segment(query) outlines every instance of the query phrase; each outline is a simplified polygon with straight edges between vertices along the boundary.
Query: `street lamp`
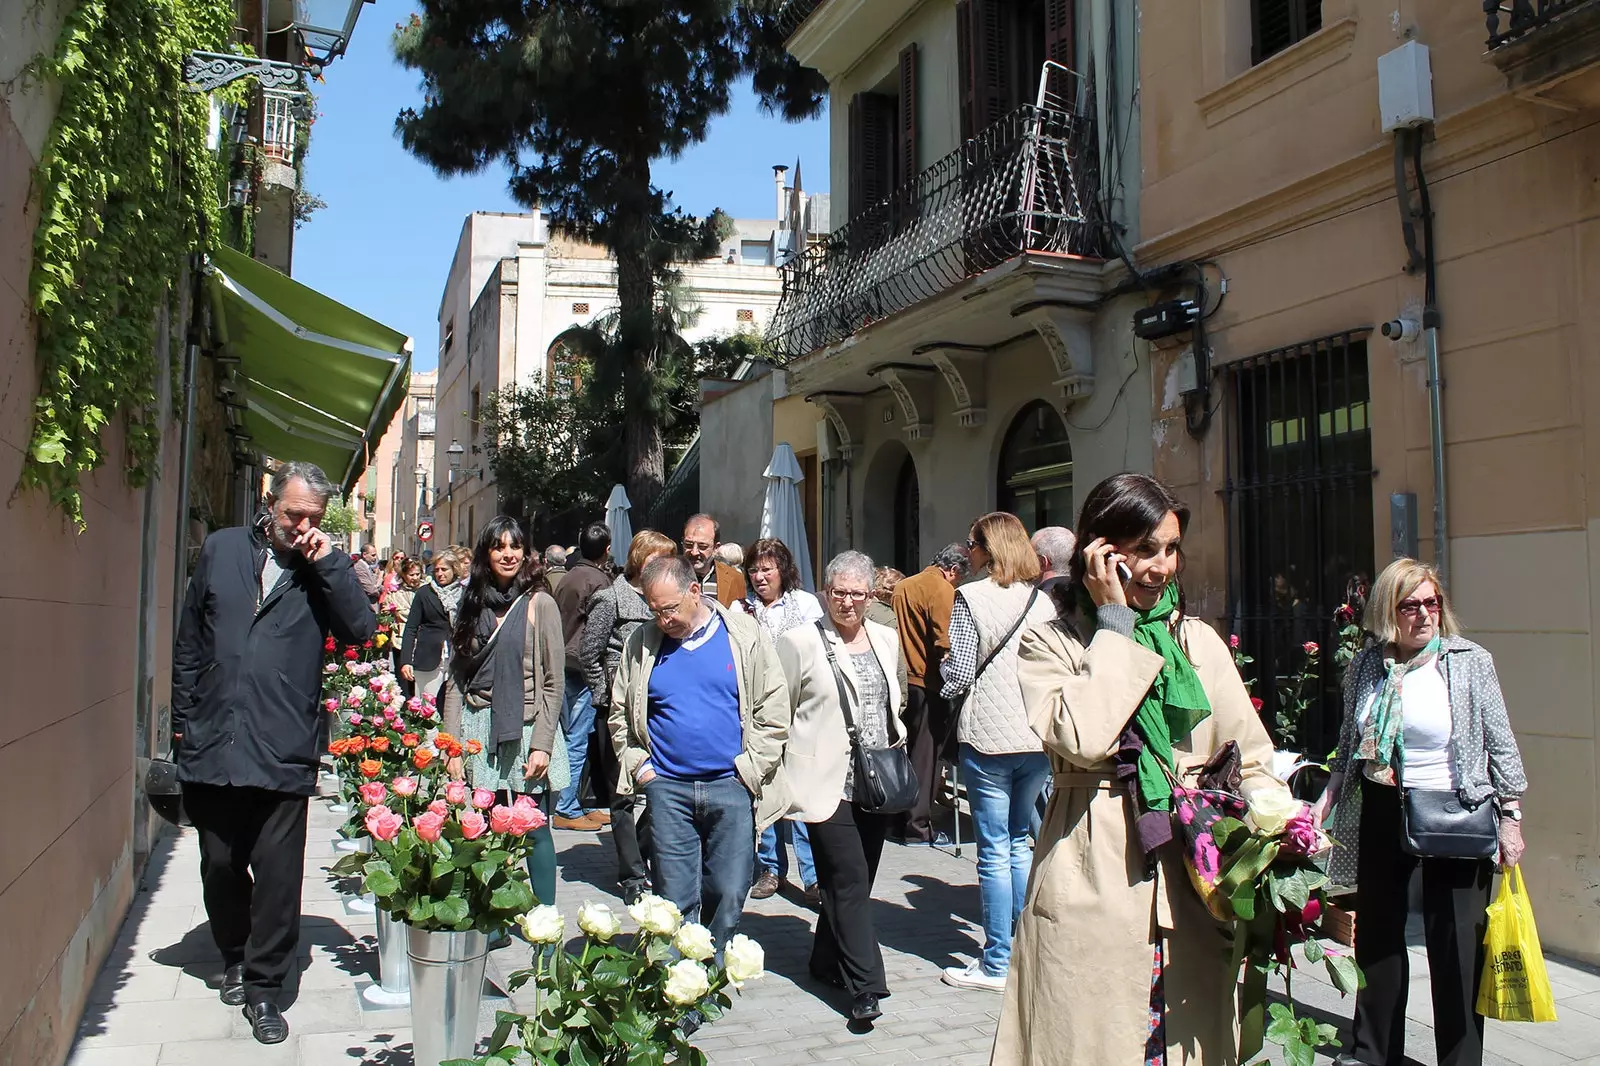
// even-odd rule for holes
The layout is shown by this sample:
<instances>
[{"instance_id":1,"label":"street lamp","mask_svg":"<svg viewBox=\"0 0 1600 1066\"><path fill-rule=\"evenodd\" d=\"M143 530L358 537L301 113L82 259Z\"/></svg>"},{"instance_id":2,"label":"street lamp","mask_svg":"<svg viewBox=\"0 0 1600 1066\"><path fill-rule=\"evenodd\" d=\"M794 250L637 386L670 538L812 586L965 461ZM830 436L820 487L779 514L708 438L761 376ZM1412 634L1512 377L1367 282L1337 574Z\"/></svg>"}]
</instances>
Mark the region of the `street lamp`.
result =
<instances>
[{"instance_id":1,"label":"street lamp","mask_svg":"<svg viewBox=\"0 0 1600 1066\"><path fill-rule=\"evenodd\" d=\"M285 28L293 33L299 52L291 52L295 61L289 62L235 53L191 52L185 59L184 74L187 90L194 92L209 92L240 78L254 76L264 89L294 89L299 87L306 71L316 75L329 63L344 53L362 8L373 0L294 0L294 18Z\"/></svg>"},{"instance_id":2,"label":"street lamp","mask_svg":"<svg viewBox=\"0 0 1600 1066\"><path fill-rule=\"evenodd\" d=\"M291 25L310 65L323 67L344 53L362 9L370 0L295 0L295 20Z\"/></svg>"},{"instance_id":3,"label":"street lamp","mask_svg":"<svg viewBox=\"0 0 1600 1066\"><path fill-rule=\"evenodd\" d=\"M453 439L447 450L448 481L447 496L450 502L449 510L450 514L450 541L454 544L454 520L456 509L453 498L453 483L456 472L460 467L465 450L458 439Z\"/></svg>"}]
</instances>

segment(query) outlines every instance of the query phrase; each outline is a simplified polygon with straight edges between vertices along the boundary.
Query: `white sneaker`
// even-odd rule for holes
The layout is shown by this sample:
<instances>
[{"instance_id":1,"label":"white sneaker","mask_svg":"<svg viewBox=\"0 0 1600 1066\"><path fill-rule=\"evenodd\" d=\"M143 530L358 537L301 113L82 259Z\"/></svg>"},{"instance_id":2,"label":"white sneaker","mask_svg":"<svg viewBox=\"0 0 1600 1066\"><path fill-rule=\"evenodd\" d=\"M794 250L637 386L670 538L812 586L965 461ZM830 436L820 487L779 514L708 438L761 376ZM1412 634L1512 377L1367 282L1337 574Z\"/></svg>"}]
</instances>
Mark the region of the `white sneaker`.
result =
<instances>
[{"instance_id":1,"label":"white sneaker","mask_svg":"<svg viewBox=\"0 0 1600 1066\"><path fill-rule=\"evenodd\" d=\"M956 987L978 989L1003 993L1007 980L1004 976L994 977L984 972L980 961L975 960L965 967L954 966L944 968L941 980L946 984Z\"/></svg>"}]
</instances>

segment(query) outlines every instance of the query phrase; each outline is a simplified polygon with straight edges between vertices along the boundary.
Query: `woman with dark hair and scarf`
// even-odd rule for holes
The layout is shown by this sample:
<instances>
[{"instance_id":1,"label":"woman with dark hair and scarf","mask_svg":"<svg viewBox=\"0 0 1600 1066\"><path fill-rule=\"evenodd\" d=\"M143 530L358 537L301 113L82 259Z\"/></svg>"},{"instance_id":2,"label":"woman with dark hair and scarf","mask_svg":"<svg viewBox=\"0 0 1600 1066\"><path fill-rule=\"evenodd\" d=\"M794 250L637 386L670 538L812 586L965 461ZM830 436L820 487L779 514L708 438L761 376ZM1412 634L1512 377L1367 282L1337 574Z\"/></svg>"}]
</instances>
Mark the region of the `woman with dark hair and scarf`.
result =
<instances>
[{"instance_id":1,"label":"woman with dark hair and scarf","mask_svg":"<svg viewBox=\"0 0 1600 1066\"><path fill-rule=\"evenodd\" d=\"M478 740L480 753L450 760L446 768L452 777L499 793L536 795L547 816L552 812L551 798L567 781L566 747L558 732L563 696L564 645L560 616L538 555L529 556L525 534L516 519L501 515L488 522L478 539L452 637L453 652L442 705L443 729L464 742ZM530 835L534 845L528 861L531 886L540 903L553 904L556 884L555 850L548 823Z\"/></svg>"},{"instance_id":2,"label":"woman with dark hair and scarf","mask_svg":"<svg viewBox=\"0 0 1600 1066\"><path fill-rule=\"evenodd\" d=\"M1118 1066L1218 1066L1236 1058L1235 975L1230 929L1211 916L1186 874L1181 848L1172 839L1172 781L1194 782L1193 775L1224 743L1236 742L1244 794L1285 787L1268 772L1273 750L1223 639L1204 621L1187 615L1178 581L1188 508L1148 475L1124 472L1098 484L1084 500L1070 582L1057 590L1061 617L1024 633L1018 678L1029 725L1043 741L1055 784L1038 840L1024 908L1017 923L1012 960L992 1061L996 1064L1085 1062ZM1073 971L1091 972L1098 994L1083 996L1081 984L1061 979Z\"/></svg>"}]
</instances>

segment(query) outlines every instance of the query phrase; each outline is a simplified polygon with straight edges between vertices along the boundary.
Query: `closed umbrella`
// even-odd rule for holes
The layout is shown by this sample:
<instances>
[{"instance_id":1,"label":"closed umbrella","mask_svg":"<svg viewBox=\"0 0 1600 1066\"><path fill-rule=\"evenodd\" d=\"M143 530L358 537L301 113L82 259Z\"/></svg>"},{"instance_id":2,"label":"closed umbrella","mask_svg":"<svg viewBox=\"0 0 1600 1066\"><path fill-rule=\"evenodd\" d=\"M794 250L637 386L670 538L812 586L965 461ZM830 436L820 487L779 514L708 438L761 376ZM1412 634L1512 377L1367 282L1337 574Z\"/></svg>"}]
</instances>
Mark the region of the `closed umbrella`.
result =
<instances>
[{"instance_id":1,"label":"closed umbrella","mask_svg":"<svg viewBox=\"0 0 1600 1066\"><path fill-rule=\"evenodd\" d=\"M779 443L764 473L766 484L760 536L778 538L788 547L799 569L802 589L815 592L815 586L799 484L805 478L790 444Z\"/></svg>"},{"instance_id":2,"label":"closed umbrella","mask_svg":"<svg viewBox=\"0 0 1600 1066\"><path fill-rule=\"evenodd\" d=\"M631 504L623 485L617 483L611 492L606 505L606 523L611 536L611 552L614 563L620 568L626 567L629 548L633 535L629 514Z\"/></svg>"}]
</instances>

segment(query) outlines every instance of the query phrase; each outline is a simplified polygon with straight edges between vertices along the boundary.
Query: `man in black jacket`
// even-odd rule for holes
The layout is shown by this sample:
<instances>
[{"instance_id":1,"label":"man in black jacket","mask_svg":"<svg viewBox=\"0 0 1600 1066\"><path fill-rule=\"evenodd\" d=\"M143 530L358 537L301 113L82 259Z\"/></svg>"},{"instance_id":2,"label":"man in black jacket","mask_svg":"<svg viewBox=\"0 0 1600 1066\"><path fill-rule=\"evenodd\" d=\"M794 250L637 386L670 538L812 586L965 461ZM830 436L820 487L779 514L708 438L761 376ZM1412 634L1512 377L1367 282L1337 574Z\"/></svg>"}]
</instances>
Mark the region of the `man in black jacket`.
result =
<instances>
[{"instance_id":1,"label":"man in black jacket","mask_svg":"<svg viewBox=\"0 0 1600 1066\"><path fill-rule=\"evenodd\" d=\"M377 621L350 561L318 527L335 488L319 468L308 463L286 463L272 477L265 510L254 526L223 529L206 539L184 600L173 658L173 749L186 808L200 836L203 895L212 933L225 963L222 1002L244 1006L257 1040L277 1044L289 1034L276 999L296 958L308 799L313 794L327 726L320 699L324 642L328 634L354 645L372 639Z\"/></svg>"},{"instance_id":2,"label":"man in black jacket","mask_svg":"<svg viewBox=\"0 0 1600 1066\"><path fill-rule=\"evenodd\" d=\"M579 547L580 560L570 567L553 594L561 614L565 643L565 690L561 725L567 741L570 782L558 797L553 824L556 828L586 831L596 830L610 821L609 810L586 811L581 803L582 779L595 724L595 711L580 655L580 646L587 619L590 600L596 591L610 586L612 579L601 567L611 546L610 530L601 522L588 524L580 534ZM611 781L596 788L597 798L609 804Z\"/></svg>"}]
</instances>

